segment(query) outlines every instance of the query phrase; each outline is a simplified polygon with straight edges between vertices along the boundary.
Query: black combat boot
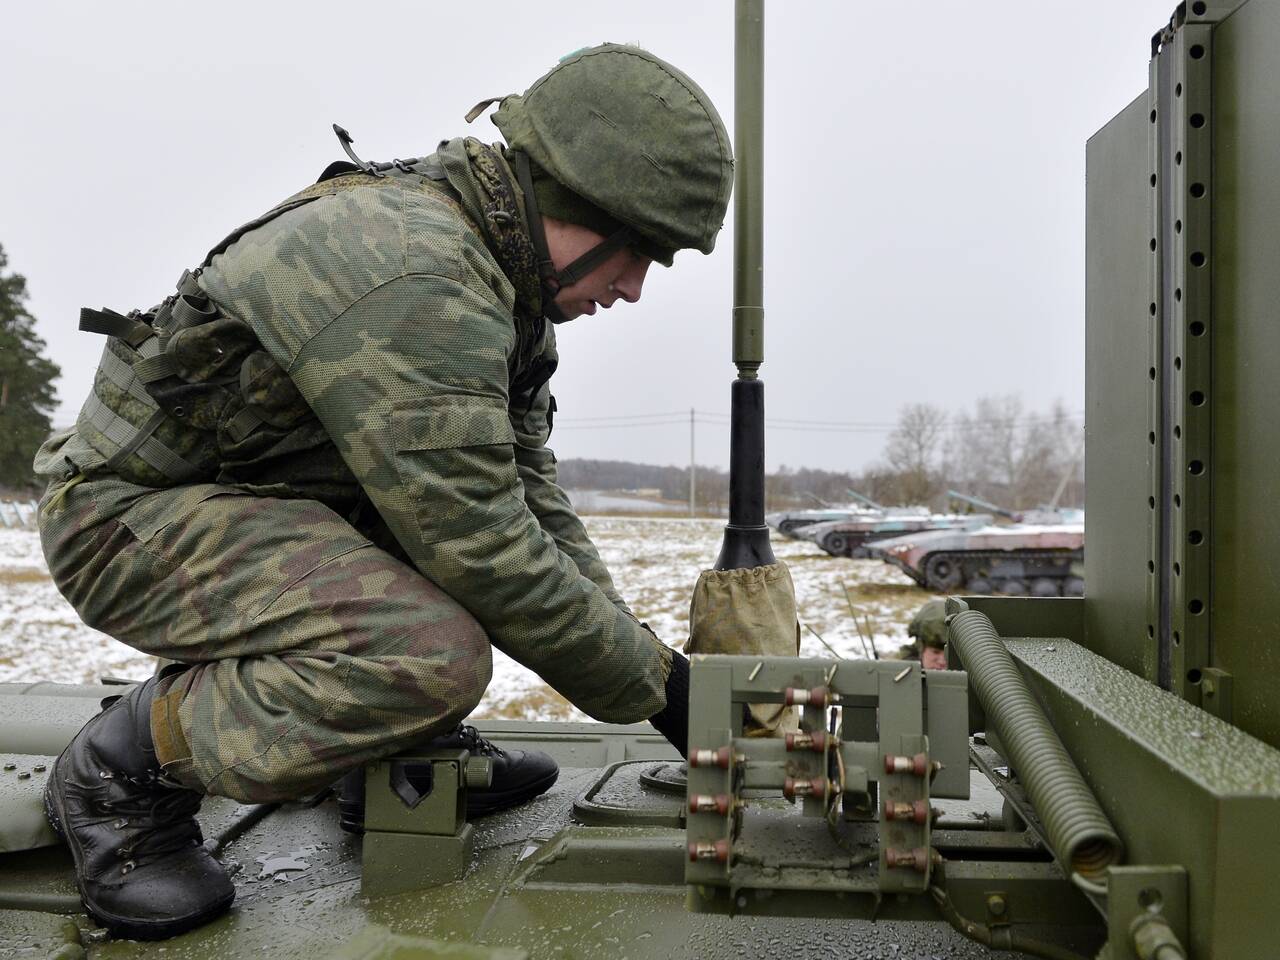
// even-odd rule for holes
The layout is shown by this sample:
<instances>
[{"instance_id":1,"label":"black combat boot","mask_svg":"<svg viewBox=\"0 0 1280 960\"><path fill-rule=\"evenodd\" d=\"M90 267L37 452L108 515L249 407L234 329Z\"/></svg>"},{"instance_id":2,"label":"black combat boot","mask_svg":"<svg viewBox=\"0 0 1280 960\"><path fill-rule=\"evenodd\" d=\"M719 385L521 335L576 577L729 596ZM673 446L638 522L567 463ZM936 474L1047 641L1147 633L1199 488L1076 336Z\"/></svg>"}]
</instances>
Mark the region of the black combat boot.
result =
<instances>
[{"instance_id":1,"label":"black combat boot","mask_svg":"<svg viewBox=\"0 0 1280 960\"><path fill-rule=\"evenodd\" d=\"M202 832L195 818L202 796L167 779L155 757L150 726L150 709L157 678L153 677L123 696L103 700L104 709L83 727L53 765L44 794L46 810L54 830L67 841L74 858L78 887L88 913L116 936L144 940L165 939L198 926L229 908L236 890L225 870L202 845Z\"/></svg>"},{"instance_id":2,"label":"black combat boot","mask_svg":"<svg viewBox=\"0 0 1280 960\"><path fill-rule=\"evenodd\" d=\"M522 804L544 793L555 783L558 776L558 766L550 756L540 751L526 750L506 750L481 737L474 726L461 725L451 732L424 742L421 747L432 749L465 749L475 756L489 757L492 768L492 780L489 788L467 790L466 813L468 819L474 819ZM365 805L365 776L362 766L348 774L339 784L339 815L341 828L350 833L363 833Z\"/></svg>"}]
</instances>

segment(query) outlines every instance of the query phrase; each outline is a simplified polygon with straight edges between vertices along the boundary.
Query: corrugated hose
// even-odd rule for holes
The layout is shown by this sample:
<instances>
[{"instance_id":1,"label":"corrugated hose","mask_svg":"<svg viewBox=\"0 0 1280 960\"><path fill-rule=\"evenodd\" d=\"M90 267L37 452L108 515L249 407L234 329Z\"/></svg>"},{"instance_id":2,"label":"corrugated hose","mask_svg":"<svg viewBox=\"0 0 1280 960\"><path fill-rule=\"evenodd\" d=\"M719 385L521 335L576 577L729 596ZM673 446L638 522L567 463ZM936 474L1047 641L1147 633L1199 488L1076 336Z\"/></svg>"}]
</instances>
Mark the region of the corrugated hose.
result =
<instances>
[{"instance_id":1,"label":"corrugated hose","mask_svg":"<svg viewBox=\"0 0 1280 960\"><path fill-rule=\"evenodd\" d=\"M989 618L979 611L967 610L950 617L950 640L955 646L989 722L1007 752L1007 758L1026 791L1045 828L1049 844L1062 867L1084 888L1105 893L1106 868L1122 860L1123 848L1120 839L1046 717Z\"/></svg>"}]
</instances>

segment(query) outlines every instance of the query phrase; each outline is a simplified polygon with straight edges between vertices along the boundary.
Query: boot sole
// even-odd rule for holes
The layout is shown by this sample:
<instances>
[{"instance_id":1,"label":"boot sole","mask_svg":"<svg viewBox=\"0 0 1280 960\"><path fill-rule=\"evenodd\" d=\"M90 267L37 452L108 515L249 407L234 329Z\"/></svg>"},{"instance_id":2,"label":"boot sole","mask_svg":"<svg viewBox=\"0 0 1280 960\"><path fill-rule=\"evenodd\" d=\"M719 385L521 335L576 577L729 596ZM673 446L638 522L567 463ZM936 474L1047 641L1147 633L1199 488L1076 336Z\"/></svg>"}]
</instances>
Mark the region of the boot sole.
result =
<instances>
[{"instance_id":1,"label":"boot sole","mask_svg":"<svg viewBox=\"0 0 1280 960\"><path fill-rule=\"evenodd\" d=\"M120 917L98 907L87 894L82 883L82 851L74 836L63 827L65 813L60 796L54 785L58 783L61 755L53 763L43 794L46 815L55 833L66 843L72 854L75 867L77 889L86 912L100 925L108 929L113 937L145 941L168 939L204 924L224 912L234 900L235 889L225 898L196 913L184 917L161 920L140 920Z\"/></svg>"}]
</instances>

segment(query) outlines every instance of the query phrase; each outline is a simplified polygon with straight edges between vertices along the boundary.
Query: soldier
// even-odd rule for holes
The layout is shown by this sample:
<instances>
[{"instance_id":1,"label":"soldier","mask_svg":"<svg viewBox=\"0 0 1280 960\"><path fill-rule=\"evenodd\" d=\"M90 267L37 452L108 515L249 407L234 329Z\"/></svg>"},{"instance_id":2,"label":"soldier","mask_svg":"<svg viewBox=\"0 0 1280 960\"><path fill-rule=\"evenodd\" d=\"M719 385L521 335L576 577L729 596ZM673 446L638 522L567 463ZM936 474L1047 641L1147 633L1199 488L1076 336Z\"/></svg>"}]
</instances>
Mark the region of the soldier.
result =
<instances>
[{"instance_id":1,"label":"soldier","mask_svg":"<svg viewBox=\"0 0 1280 960\"><path fill-rule=\"evenodd\" d=\"M908 635L913 638L913 643L903 646L898 653L898 659L917 659L926 670L947 670L946 647L945 601L936 597L926 602L914 615L908 627Z\"/></svg>"},{"instance_id":2,"label":"soldier","mask_svg":"<svg viewBox=\"0 0 1280 960\"><path fill-rule=\"evenodd\" d=\"M584 712L605 722L651 721L683 754L687 738L688 662L657 639L629 610L556 480L555 458L546 446L556 405L547 384L558 363L553 324L639 299L651 263L669 264L679 248L712 251L733 184L731 147L719 115L703 91L679 70L635 46L603 45L573 54L493 114L506 145L454 138L420 160L368 165L350 150L312 185L226 237L159 307L145 313L82 312L81 328L109 335L102 361L75 428L50 438L36 462L51 482L42 504L42 541L55 581L86 623L173 664L122 697L109 699L60 756L45 788L50 820L71 846L84 906L115 933L140 939L173 936L225 911L235 892L224 870L204 849L194 816L204 794L261 803L305 796L372 759L439 735L496 757L493 789L479 799L486 811L525 801L551 786L557 769L545 754L500 751L458 724L478 704L491 675L490 643L531 668Z\"/></svg>"}]
</instances>

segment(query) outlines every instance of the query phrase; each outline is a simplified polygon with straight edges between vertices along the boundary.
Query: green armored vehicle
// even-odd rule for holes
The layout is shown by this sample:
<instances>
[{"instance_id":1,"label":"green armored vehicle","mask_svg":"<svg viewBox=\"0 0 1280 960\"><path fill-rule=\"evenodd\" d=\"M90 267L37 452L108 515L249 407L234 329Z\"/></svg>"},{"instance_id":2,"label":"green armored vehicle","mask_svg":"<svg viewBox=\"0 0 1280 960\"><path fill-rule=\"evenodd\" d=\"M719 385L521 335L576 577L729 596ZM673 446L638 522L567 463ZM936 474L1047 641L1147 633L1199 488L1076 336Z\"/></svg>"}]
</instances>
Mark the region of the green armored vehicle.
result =
<instances>
[{"instance_id":1,"label":"green armored vehicle","mask_svg":"<svg viewBox=\"0 0 1280 960\"><path fill-rule=\"evenodd\" d=\"M385 758L366 767L364 838L341 833L332 794L277 806L207 800L200 814L207 846L237 870L233 911L171 942L110 941L80 910L70 859L46 823L39 796L52 759L114 688L7 684L0 693L0 956L409 958L632 957L982 957L1001 950L1048 958L1272 958L1280 941L1280 894L1268 875L1280 843L1280 700L1275 696L1277 592L1269 574L1280 518L1254 509L1271 491L1277 453L1272 411L1280 338L1272 313L1279 298L1280 186L1274 171L1280 136L1280 3L1198 1L1180 7L1152 41L1150 85L1088 142L1088 540L1086 597L948 600L949 671L926 671L914 664L746 655L693 658L687 767L649 727L491 722L481 728L501 745L538 745L562 765L557 786L529 805L468 824L465 793L488 779L487 757L456 750ZM763 514L761 332L757 245L738 250L741 278L735 310L734 490L720 569L751 569L772 561ZM738 229L757 242L759 165L739 142ZM738 137L759 136L759 69L740 72ZM744 736L746 717L760 704L789 709L796 723L773 738ZM740 62L759 64L760 7L740 7Z\"/></svg>"}]
</instances>

